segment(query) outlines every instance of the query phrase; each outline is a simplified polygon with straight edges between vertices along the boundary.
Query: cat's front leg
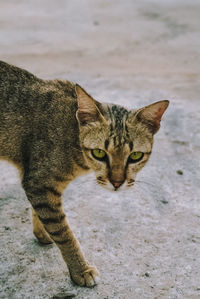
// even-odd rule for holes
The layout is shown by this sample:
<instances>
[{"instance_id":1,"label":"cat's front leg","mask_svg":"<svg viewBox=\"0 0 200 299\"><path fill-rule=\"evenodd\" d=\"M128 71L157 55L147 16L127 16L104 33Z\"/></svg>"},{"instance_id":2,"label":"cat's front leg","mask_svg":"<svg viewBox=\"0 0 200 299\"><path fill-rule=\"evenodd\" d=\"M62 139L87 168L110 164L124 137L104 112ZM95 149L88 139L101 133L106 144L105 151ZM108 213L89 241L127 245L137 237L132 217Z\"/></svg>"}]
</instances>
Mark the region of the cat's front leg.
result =
<instances>
[{"instance_id":1,"label":"cat's front leg","mask_svg":"<svg viewBox=\"0 0 200 299\"><path fill-rule=\"evenodd\" d=\"M96 283L96 278L98 273L95 267L91 267L85 259L81 251L80 246L68 224L64 213L62 207L61 198L61 194L58 190L58 186L56 182L53 184L51 179L46 180L50 183L41 184L41 182L45 180L40 179L34 179L31 174L31 178L24 177L23 182L23 186L28 198L31 203L34 210L38 218L43 226L50 237L56 244L59 248L64 259L69 269L71 277L76 284L82 286L93 287Z\"/></svg>"}]
</instances>

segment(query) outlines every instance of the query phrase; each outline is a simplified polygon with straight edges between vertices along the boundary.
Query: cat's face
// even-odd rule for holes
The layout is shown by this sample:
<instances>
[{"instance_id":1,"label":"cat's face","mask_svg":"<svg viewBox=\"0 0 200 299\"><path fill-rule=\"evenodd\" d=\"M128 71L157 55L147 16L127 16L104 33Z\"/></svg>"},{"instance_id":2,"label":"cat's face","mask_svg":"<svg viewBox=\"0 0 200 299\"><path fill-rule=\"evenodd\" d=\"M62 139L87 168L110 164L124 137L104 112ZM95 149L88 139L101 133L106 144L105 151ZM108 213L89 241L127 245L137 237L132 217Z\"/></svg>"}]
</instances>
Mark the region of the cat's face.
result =
<instances>
[{"instance_id":1,"label":"cat's face","mask_svg":"<svg viewBox=\"0 0 200 299\"><path fill-rule=\"evenodd\" d=\"M151 154L153 142L153 136L159 128L160 121L161 117L168 105L168 101L162 101L146 107L142 109L129 111L120 106L101 104L93 99L81 88L77 85L76 90L78 98L78 105L77 118L79 123L80 135L80 141L84 157L89 167L95 172L98 183L103 186L112 190L117 190L123 186L129 187L133 185L137 174L147 162Z\"/></svg>"},{"instance_id":2,"label":"cat's face","mask_svg":"<svg viewBox=\"0 0 200 299\"><path fill-rule=\"evenodd\" d=\"M151 152L153 141L153 136L146 129L141 130L140 125L132 127L128 121L126 123L126 129L122 128L115 129L112 121L108 121L108 123L102 124L101 122L97 122L90 126L81 127L81 143L83 152L88 165L91 169L95 171L97 182L102 186L117 190L121 185L129 186L133 186L137 172L146 164Z\"/></svg>"}]
</instances>

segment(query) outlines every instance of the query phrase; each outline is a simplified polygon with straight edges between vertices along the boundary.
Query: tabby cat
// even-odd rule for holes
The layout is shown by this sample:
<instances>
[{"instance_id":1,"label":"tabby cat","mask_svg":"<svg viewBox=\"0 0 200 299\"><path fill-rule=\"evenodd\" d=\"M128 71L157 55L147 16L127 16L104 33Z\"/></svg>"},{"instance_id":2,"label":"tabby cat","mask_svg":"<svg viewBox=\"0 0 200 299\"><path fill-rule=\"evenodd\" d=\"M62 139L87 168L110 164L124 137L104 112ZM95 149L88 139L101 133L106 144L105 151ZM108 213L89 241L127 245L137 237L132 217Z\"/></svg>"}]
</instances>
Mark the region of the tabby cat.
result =
<instances>
[{"instance_id":1,"label":"tabby cat","mask_svg":"<svg viewBox=\"0 0 200 299\"><path fill-rule=\"evenodd\" d=\"M102 186L111 188L116 191L123 185L128 187L133 186L137 172L146 164L151 154L153 142L153 135L159 130L161 117L168 106L169 101L161 101L137 110L128 110L120 106L112 104L101 104L95 100L80 86L64 80L43 80L22 69L10 65L4 62L0 62L0 158L8 160L16 165L19 170L23 187L33 209L33 231L38 240L45 244L54 242L60 250L64 260L68 266L71 277L77 285L90 287L96 284L97 272L96 268L89 265L81 251L79 244L69 226L62 208L61 194L68 184L79 175L87 173L91 170L95 171L97 182Z\"/></svg>"}]
</instances>

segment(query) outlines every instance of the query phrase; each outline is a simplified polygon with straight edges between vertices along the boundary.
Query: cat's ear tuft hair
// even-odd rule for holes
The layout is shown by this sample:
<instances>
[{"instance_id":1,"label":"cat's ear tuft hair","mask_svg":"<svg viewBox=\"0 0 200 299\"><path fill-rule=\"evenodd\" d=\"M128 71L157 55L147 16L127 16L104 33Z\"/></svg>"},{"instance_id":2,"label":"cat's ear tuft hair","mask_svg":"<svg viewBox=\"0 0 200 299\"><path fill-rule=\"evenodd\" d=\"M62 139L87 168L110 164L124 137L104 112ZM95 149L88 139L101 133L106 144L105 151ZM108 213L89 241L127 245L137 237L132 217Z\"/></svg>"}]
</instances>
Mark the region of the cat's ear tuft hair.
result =
<instances>
[{"instance_id":1,"label":"cat's ear tuft hair","mask_svg":"<svg viewBox=\"0 0 200 299\"><path fill-rule=\"evenodd\" d=\"M154 135L159 129L160 127L160 122L163 114L167 108L169 104L169 101L167 100L163 100L165 101L160 101L152 104L143 108L139 109L137 113L136 114L136 118L147 126Z\"/></svg>"},{"instance_id":2,"label":"cat's ear tuft hair","mask_svg":"<svg viewBox=\"0 0 200 299\"><path fill-rule=\"evenodd\" d=\"M76 83L75 89L77 97L78 105L78 109L76 114L77 120L78 120L80 125L86 125L93 122L104 121L105 121L105 119L101 113L97 105L98 102L91 97L82 87L77 84Z\"/></svg>"}]
</instances>

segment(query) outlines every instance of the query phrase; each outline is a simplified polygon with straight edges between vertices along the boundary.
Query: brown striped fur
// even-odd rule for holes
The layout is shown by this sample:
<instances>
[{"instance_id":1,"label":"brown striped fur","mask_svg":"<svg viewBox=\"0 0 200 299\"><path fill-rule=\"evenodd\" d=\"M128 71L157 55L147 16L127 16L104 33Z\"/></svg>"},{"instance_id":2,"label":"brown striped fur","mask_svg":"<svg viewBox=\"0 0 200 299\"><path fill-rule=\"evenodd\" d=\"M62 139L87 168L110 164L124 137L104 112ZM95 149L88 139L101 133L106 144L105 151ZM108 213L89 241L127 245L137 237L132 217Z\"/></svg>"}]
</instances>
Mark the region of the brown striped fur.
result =
<instances>
[{"instance_id":1,"label":"brown striped fur","mask_svg":"<svg viewBox=\"0 0 200 299\"><path fill-rule=\"evenodd\" d=\"M79 175L86 173L91 169L95 172L98 183L103 186L110 186L113 190L117 190L116 185L118 183L130 186L134 184L136 174L146 163L152 150L153 136L159 128L161 117L168 105L168 101L162 101L140 109L129 111L123 107L112 104L101 104L88 95L81 87L68 81L55 80L49 81L40 79L26 71L0 61L0 158L5 159L15 164L20 171L22 185L33 208L33 232L40 242L47 244L55 241L68 267L72 278L79 286L93 286L96 282L97 270L89 265L82 254L79 244L69 226L62 208L62 203L61 199L63 191L70 182ZM129 163L129 157L132 151L140 151L144 153L143 159L136 164ZM99 161L92 156L91 149L103 149L106 153L106 161Z\"/></svg>"}]
</instances>

